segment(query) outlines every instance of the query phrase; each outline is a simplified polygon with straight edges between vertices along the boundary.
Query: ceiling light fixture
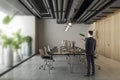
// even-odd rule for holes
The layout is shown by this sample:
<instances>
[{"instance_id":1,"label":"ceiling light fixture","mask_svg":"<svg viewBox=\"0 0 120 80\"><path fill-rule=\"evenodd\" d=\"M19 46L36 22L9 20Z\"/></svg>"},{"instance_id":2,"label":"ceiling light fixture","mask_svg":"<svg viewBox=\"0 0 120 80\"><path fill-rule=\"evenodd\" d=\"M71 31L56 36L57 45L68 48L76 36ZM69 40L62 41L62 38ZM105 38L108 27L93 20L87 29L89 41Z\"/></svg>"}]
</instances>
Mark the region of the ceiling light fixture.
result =
<instances>
[{"instance_id":1,"label":"ceiling light fixture","mask_svg":"<svg viewBox=\"0 0 120 80\"><path fill-rule=\"evenodd\" d=\"M70 22L68 22L66 27L65 30L66 31L67 31L71 28L69 27L72 27L72 23Z\"/></svg>"},{"instance_id":2,"label":"ceiling light fixture","mask_svg":"<svg viewBox=\"0 0 120 80\"><path fill-rule=\"evenodd\" d=\"M65 29L65 31L68 31L70 27L68 24Z\"/></svg>"},{"instance_id":3,"label":"ceiling light fixture","mask_svg":"<svg viewBox=\"0 0 120 80\"><path fill-rule=\"evenodd\" d=\"M69 26L73 26L72 25L71 21L70 23L68 23Z\"/></svg>"}]
</instances>

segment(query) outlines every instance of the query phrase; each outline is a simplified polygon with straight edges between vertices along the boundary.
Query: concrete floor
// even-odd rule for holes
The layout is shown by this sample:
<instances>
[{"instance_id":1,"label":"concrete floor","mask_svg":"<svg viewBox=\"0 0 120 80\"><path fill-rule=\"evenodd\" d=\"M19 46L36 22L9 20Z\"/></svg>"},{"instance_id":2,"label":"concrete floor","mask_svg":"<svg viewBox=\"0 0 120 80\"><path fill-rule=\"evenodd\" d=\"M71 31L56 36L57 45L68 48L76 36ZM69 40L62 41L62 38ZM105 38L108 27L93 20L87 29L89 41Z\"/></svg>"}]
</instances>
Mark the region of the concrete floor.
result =
<instances>
[{"instance_id":1,"label":"concrete floor","mask_svg":"<svg viewBox=\"0 0 120 80\"><path fill-rule=\"evenodd\" d=\"M73 73L70 72L70 67L67 61L65 56L61 56L57 57L56 55L54 65L55 69L50 72L50 74L48 73L48 69L44 71L45 70L39 70L39 66L43 64L44 63L39 56L36 56L32 58L18 67L9 72L0 78L0 80L120 80L120 63L116 61L106 58L102 56L99 56L99 57L96 61L97 66L98 64L101 65L101 70L98 70L96 65L96 75L94 76L88 77L84 77L84 76L86 72L86 65L77 61L75 61L73 68Z\"/></svg>"},{"instance_id":2,"label":"concrete floor","mask_svg":"<svg viewBox=\"0 0 120 80\"><path fill-rule=\"evenodd\" d=\"M1 55L0 56L0 74L11 68L12 67L6 67L4 63L4 59L6 59L5 56ZM30 56L22 56L22 61L28 58ZM14 66L16 65L21 62L15 62L14 60L13 65Z\"/></svg>"}]
</instances>

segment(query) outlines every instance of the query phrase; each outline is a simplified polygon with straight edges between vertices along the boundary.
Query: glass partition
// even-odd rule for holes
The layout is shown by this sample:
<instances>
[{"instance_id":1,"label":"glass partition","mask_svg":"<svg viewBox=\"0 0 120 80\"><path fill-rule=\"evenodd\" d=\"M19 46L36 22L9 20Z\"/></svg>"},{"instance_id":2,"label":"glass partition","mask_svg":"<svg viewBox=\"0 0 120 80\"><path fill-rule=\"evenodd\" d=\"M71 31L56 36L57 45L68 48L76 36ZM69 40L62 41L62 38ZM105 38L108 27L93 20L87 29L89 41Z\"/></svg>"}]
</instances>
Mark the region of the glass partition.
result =
<instances>
[{"instance_id":1,"label":"glass partition","mask_svg":"<svg viewBox=\"0 0 120 80\"><path fill-rule=\"evenodd\" d=\"M28 28L31 26L27 26L28 24L32 25L33 29L35 27L34 22L34 17L24 16L23 17L21 16L14 15L14 18L13 15L9 15L0 11L0 74L16 65L17 64L18 64L22 61L28 58L33 54L34 50L33 43L34 43L34 39L33 36L35 35L31 33L35 33L29 30L30 29L32 28ZM31 22L29 21L30 19L31 21Z\"/></svg>"}]
</instances>

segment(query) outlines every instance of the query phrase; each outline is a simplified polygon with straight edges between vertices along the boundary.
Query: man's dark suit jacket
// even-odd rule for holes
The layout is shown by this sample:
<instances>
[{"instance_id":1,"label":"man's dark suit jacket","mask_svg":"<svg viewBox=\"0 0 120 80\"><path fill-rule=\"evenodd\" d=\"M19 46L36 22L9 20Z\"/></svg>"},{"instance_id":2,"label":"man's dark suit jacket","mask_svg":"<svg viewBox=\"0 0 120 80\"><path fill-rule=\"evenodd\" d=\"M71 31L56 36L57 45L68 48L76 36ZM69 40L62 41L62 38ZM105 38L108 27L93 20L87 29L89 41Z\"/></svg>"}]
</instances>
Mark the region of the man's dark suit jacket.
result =
<instances>
[{"instance_id":1,"label":"man's dark suit jacket","mask_svg":"<svg viewBox=\"0 0 120 80\"><path fill-rule=\"evenodd\" d=\"M86 51L86 55L94 55L94 53L96 46L96 40L92 37L90 37L86 39L86 46L85 44Z\"/></svg>"}]
</instances>

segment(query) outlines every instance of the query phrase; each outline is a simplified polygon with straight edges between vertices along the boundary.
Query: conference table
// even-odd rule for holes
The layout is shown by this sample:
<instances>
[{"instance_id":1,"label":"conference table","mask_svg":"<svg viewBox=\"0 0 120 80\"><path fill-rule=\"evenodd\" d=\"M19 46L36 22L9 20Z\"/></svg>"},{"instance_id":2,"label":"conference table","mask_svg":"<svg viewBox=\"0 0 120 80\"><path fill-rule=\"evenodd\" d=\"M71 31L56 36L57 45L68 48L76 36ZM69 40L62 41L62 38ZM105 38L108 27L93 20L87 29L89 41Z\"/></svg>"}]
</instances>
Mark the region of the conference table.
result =
<instances>
[{"instance_id":1,"label":"conference table","mask_svg":"<svg viewBox=\"0 0 120 80\"><path fill-rule=\"evenodd\" d=\"M83 52L76 51L73 47L72 49L68 51L69 50L65 51L64 49L64 52L60 53L62 52L54 52L54 51L49 53L50 56L51 54L51 57L58 56L66 56L66 60L68 60L68 64L71 66L69 66L70 68L70 72L73 73L73 69L75 62L74 60L76 59L76 56L84 56L85 59L85 53Z\"/></svg>"}]
</instances>

